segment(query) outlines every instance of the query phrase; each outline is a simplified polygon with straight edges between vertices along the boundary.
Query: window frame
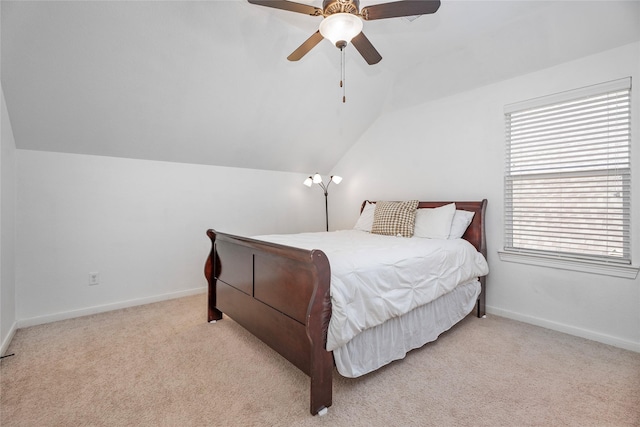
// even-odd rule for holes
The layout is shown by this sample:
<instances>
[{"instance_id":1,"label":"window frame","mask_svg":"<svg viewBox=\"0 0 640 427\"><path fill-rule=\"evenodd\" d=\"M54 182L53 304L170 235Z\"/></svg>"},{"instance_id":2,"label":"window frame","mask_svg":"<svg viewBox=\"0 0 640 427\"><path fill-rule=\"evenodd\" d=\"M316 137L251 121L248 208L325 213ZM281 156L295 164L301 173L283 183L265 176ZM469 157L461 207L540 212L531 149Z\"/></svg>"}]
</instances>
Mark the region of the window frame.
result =
<instances>
[{"instance_id":1,"label":"window frame","mask_svg":"<svg viewBox=\"0 0 640 427\"><path fill-rule=\"evenodd\" d=\"M640 267L631 265L632 260L631 249L631 227L638 224L631 224L632 214L628 214L628 224L625 235L627 239L628 249L627 257L612 257L597 255L587 255L558 251L547 251L534 249L508 247L513 242L514 230L518 228L506 220L513 214L513 206L508 204L513 199L512 188L507 184L518 180L511 172L510 157L511 149L510 128L511 124L510 120L511 114L544 107L555 106L599 95L628 90L629 94L629 105L631 109L631 77L626 78L542 97L506 105L504 109L506 134L505 139L507 154L507 166L504 172L504 222L503 251L497 251L502 261L513 262L600 274L604 274L618 277L631 278L636 278ZM629 136L628 149L628 176L632 172L631 162L631 136ZM628 209L631 209L631 190L626 200ZM631 113L629 113L629 132L631 129ZM559 175L567 177L569 173L564 172Z\"/></svg>"}]
</instances>

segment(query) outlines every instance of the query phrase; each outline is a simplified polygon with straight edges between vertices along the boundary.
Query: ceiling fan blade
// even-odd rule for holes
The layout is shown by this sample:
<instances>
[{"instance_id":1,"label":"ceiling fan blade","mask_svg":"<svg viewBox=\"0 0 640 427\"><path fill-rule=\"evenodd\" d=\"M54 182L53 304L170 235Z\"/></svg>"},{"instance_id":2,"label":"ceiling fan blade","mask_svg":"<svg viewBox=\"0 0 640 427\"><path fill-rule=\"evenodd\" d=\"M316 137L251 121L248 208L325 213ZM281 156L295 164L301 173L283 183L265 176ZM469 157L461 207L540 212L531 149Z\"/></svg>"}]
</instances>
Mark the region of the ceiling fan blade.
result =
<instances>
[{"instance_id":1,"label":"ceiling fan blade","mask_svg":"<svg viewBox=\"0 0 640 427\"><path fill-rule=\"evenodd\" d=\"M273 8L294 12L305 14L313 16L321 16L323 13L322 9L308 5L289 1L285 0L248 0L249 3Z\"/></svg>"},{"instance_id":2,"label":"ceiling fan blade","mask_svg":"<svg viewBox=\"0 0 640 427\"><path fill-rule=\"evenodd\" d=\"M375 5L363 8L360 13L364 20L373 20L398 17L431 14L436 12L440 6L440 0L402 0L404 1L399 1Z\"/></svg>"},{"instance_id":3,"label":"ceiling fan blade","mask_svg":"<svg viewBox=\"0 0 640 427\"><path fill-rule=\"evenodd\" d=\"M382 58L382 57L362 31L360 34L353 38L351 42L353 45L363 57L369 65L377 64Z\"/></svg>"},{"instance_id":4,"label":"ceiling fan blade","mask_svg":"<svg viewBox=\"0 0 640 427\"><path fill-rule=\"evenodd\" d=\"M306 41L286 58L290 61L297 61L299 60L321 41L323 40L323 37L318 30L313 35L306 40Z\"/></svg>"}]
</instances>

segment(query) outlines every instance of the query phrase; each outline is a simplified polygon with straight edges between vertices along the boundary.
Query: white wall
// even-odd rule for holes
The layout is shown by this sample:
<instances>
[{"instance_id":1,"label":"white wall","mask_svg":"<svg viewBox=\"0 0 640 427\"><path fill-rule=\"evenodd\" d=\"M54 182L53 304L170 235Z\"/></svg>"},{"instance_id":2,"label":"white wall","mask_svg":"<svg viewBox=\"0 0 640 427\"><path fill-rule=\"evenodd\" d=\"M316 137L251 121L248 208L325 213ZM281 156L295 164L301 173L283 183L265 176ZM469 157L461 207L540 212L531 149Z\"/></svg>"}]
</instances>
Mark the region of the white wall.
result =
<instances>
[{"instance_id":1,"label":"white wall","mask_svg":"<svg viewBox=\"0 0 640 427\"><path fill-rule=\"evenodd\" d=\"M301 184L305 177L299 174L47 152L17 150L17 227L16 250L17 316L19 327L202 291L207 284L202 272L210 248L210 242L205 233L208 228L245 235L323 230L324 224L324 205L321 192L315 193ZM100 283L96 286L88 286L89 272L98 272Z\"/></svg>"},{"instance_id":2,"label":"white wall","mask_svg":"<svg viewBox=\"0 0 640 427\"><path fill-rule=\"evenodd\" d=\"M5 102L4 93L1 92L1 112L0 125L1 129L0 166L0 276L0 356L5 352L16 329L16 317L15 294L16 290L14 260L15 216L15 142Z\"/></svg>"},{"instance_id":3,"label":"white wall","mask_svg":"<svg viewBox=\"0 0 640 427\"><path fill-rule=\"evenodd\" d=\"M632 135L633 193L632 197L633 233L632 249L634 265L640 265L640 179L639 118L640 106L640 43L634 43L599 54L411 108L382 116L332 171L344 177L342 191L334 196L334 223L340 228L352 227L357 217L359 205L363 199L400 199L445 200L488 199L487 224L490 272L488 280L487 303L490 312L627 348L640 351L640 277L634 280L504 262L499 259L497 253L503 246L503 177L505 154L503 105L629 76L633 76L632 103L633 114Z\"/></svg>"}]
</instances>

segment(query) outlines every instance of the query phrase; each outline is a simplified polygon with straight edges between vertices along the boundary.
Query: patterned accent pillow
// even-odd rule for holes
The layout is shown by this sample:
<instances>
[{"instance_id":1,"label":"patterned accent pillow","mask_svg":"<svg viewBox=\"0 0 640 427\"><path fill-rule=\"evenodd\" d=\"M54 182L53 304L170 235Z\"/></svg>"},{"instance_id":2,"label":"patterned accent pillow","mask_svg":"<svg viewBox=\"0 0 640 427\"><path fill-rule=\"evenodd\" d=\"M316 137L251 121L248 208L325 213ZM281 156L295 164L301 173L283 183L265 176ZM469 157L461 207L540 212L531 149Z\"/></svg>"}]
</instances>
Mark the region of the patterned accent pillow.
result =
<instances>
[{"instance_id":1,"label":"patterned accent pillow","mask_svg":"<svg viewBox=\"0 0 640 427\"><path fill-rule=\"evenodd\" d=\"M413 236L415 221L416 211L418 204L418 200L413 200L402 202L377 202L375 207L374 218L371 233L375 234L408 237Z\"/></svg>"}]
</instances>

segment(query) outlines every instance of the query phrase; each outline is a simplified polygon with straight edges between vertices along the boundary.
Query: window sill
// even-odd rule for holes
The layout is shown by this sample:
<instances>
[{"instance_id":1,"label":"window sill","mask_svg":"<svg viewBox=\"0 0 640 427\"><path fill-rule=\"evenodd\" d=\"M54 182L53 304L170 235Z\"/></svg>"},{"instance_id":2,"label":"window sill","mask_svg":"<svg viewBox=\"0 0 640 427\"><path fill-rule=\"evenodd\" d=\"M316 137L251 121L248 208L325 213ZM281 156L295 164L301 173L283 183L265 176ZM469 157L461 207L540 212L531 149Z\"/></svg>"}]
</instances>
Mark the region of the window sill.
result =
<instances>
[{"instance_id":1,"label":"window sill","mask_svg":"<svg viewBox=\"0 0 640 427\"><path fill-rule=\"evenodd\" d=\"M591 261L582 261L566 259L555 257L506 251L497 251L501 261L511 262L523 264L577 271L630 279L635 279L640 269L639 266L615 264Z\"/></svg>"}]
</instances>

